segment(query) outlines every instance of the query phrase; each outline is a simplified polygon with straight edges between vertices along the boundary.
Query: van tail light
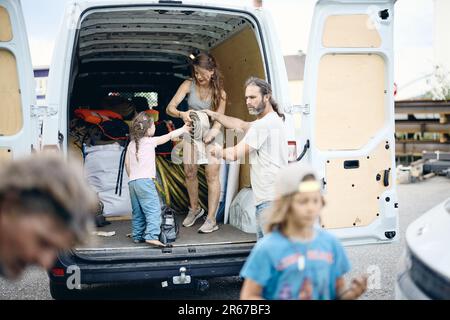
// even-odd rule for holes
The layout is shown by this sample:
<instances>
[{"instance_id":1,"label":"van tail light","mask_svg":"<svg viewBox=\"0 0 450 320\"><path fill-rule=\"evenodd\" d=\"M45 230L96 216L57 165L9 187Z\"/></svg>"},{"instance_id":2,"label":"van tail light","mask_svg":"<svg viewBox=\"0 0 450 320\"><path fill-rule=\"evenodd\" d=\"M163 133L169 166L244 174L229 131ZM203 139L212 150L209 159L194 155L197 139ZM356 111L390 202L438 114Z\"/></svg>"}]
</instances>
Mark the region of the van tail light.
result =
<instances>
[{"instance_id":1,"label":"van tail light","mask_svg":"<svg viewBox=\"0 0 450 320\"><path fill-rule=\"evenodd\" d=\"M56 277L63 277L65 274L65 270L62 268L55 268L51 269L51 274Z\"/></svg>"}]
</instances>

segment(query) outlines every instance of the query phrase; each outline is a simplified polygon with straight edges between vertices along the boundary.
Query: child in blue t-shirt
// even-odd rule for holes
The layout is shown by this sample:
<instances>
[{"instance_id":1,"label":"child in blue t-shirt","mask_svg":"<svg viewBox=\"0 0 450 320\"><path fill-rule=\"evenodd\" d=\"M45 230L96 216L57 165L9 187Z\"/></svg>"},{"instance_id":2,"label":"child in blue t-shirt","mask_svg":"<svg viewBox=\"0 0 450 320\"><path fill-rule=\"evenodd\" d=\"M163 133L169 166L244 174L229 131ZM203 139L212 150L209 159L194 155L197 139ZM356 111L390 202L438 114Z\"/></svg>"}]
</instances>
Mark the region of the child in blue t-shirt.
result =
<instances>
[{"instance_id":1,"label":"child in blue t-shirt","mask_svg":"<svg viewBox=\"0 0 450 320\"><path fill-rule=\"evenodd\" d=\"M350 263L340 242L332 235L326 231L314 226L318 218L324 202L319 183L314 172L311 168L296 163L280 170L275 187L277 197L272 208L266 214L266 229L269 234L256 244L242 270L240 275L245 279L241 292L241 299L310 299L319 300L342 299L356 299L366 290L367 278L361 277L353 279L351 287L346 290L343 276L350 270Z\"/></svg>"}]
</instances>

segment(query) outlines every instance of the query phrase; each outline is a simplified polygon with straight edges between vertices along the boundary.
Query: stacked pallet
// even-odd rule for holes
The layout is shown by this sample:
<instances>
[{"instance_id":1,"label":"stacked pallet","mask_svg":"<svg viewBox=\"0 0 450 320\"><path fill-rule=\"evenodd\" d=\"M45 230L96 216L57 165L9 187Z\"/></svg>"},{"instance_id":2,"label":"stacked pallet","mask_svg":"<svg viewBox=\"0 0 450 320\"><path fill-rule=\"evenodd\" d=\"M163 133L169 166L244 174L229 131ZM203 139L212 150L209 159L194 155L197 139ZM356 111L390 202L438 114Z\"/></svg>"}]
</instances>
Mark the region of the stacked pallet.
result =
<instances>
[{"instance_id":1,"label":"stacked pallet","mask_svg":"<svg viewBox=\"0 0 450 320\"><path fill-rule=\"evenodd\" d=\"M407 115L409 120L396 120L396 135L397 139L396 146L396 152L397 156L421 156L423 152L433 152L437 151L446 152L450 152L450 102L446 101L418 100L410 100L406 101L397 101L395 105L395 111L397 115ZM432 119L423 119L422 115L432 115ZM400 137L403 133L403 138Z\"/></svg>"}]
</instances>

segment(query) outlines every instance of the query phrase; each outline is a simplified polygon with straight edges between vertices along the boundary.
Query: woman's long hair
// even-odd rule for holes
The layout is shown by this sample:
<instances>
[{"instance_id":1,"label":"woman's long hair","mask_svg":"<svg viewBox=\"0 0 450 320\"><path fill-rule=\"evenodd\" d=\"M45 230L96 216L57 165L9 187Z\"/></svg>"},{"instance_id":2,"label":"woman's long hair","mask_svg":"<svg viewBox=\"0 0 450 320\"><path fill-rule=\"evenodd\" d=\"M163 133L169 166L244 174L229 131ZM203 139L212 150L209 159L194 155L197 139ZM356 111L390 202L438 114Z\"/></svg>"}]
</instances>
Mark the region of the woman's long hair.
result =
<instances>
[{"instance_id":1,"label":"woman's long hair","mask_svg":"<svg viewBox=\"0 0 450 320\"><path fill-rule=\"evenodd\" d=\"M192 77L196 82L195 71L195 66L214 72L211 78L210 83L210 87L212 91L211 107L213 111L216 111L219 107L221 100L223 100L222 92L224 87L223 82L223 77L220 71L215 59L211 54L205 53L199 53L195 58L192 63Z\"/></svg>"},{"instance_id":2,"label":"woman's long hair","mask_svg":"<svg viewBox=\"0 0 450 320\"><path fill-rule=\"evenodd\" d=\"M269 95L270 96L270 100L269 101L272 106L274 110L278 115L280 117L284 120L285 120L285 116L279 110L279 106L278 104L273 97L272 92L271 85L267 82L266 81L256 77L250 77L246 82L245 84L245 88L251 85L259 87L260 91L263 96L265 95Z\"/></svg>"},{"instance_id":3,"label":"woman's long hair","mask_svg":"<svg viewBox=\"0 0 450 320\"><path fill-rule=\"evenodd\" d=\"M146 112L140 112L132 121L132 123L130 129L130 133L131 139L135 142L136 148L136 160L139 162L138 154L139 150L139 140L146 136L148 129L152 128L153 122L153 118L146 114Z\"/></svg>"}]
</instances>

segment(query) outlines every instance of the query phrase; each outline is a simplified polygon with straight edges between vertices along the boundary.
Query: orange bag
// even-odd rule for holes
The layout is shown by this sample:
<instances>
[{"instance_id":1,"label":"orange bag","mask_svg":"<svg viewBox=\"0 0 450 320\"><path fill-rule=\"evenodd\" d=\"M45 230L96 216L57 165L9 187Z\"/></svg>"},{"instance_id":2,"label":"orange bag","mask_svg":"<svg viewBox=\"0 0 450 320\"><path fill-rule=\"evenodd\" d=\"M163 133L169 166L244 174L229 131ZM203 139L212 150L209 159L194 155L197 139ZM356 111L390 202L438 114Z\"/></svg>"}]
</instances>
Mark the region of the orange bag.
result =
<instances>
[{"instance_id":1,"label":"orange bag","mask_svg":"<svg viewBox=\"0 0 450 320\"><path fill-rule=\"evenodd\" d=\"M76 117L80 118L89 123L96 124L98 124L104 121L115 119L123 120L123 117L119 114L115 112L108 110L102 110L80 109L76 109L74 113Z\"/></svg>"},{"instance_id":2,"label":"orange bag","mask_svg":"<svg viewBox=\"0 0 450 320\"><path fill-rule=\"evenodd\" d=\"M151 109L147 110L145 112L152 117L155 123L159 121L159 111Z\"/></svg>"}]
</instances>

